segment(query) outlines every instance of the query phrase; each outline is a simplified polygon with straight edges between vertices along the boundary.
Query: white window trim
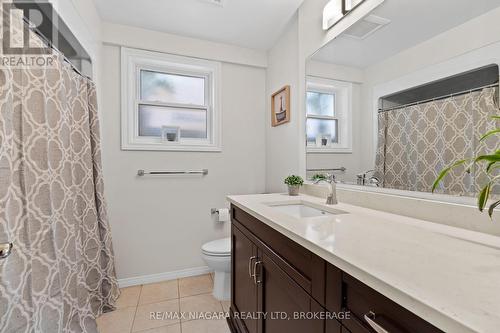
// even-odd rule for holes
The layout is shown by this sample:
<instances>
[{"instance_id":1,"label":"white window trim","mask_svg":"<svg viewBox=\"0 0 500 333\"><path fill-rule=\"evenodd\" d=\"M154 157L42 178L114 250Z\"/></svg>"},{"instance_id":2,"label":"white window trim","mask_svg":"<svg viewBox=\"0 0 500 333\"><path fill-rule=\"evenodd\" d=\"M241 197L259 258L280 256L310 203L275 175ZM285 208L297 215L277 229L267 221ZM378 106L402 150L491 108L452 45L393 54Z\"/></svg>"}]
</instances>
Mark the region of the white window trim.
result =
<instances>
[{"instance_id":1,"label":"white window trim","mask_svg":"<svg viewBox=\"0 0 500 333\"><path fill-rule=\"evenodd\" d=\"M221 62L218 62L143 50L121 47L121 94L122 98L121 121L121 150L181 151L199 151L218 152L222 151L222 125L221 98ZM140 82L140 70L149 70L172 73L176 73L184 75L203 76L207 78L206 86L208 99L202 108L207 110L207 140L191 139L184 138L179 142L165 142L161 138L147 137L138 137L138 114ZM148 105L175 106L169 103L148 103ZM200 108L198 105L192 108Z\"/></svg>"},{"instance_id":2,"label":"white window trim","mask_svg":"<svg viewBox=\"0 0 500 333\"><path fill-rule=\"evenodd\" d=\"M306 93L310 91L313 92L335 94L335 117L332 118L328 117L328 119L338 119L338 143L333 143L328 147L316 147L306 146L306 153L352 153L352 83L316 77L308 76L306 86ZM306 108L306 110L306 120L308 117ZM319 117L310 117L313 118L321 118ZM306 134L306 141L307 139L307 132Z\"/></svg>"}]
</instances>

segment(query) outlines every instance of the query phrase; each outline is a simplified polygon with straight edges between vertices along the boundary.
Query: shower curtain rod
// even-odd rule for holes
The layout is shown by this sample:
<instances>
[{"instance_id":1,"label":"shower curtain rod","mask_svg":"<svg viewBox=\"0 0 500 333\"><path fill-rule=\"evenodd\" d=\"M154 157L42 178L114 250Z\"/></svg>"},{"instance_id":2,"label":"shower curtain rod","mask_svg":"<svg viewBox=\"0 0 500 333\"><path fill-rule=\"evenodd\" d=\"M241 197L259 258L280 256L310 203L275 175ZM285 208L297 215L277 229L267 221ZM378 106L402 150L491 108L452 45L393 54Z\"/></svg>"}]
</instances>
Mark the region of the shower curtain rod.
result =
<instances>
[{"instance_id":1,"label":"shower curtain rod","mask_svg":"<svg viewBox=\"0 0 500 333\"><path fill-rule=\"evenodd\" d=\"M37 28L33 26L27 18L23 16L23 21L31 31L41 38L44 43L53 50L63 57L63 60L69 64L73 70L74 71L81 76L90 80L92 79L87 76L82 74L79 69L77 69L73 63L65 56L65 54L56 47L55 47L53 43L44 36Z\"/></svg>"},{"instance_id":2,"label":"shower curtain rod","mask_svg":"<svg viewBox=\"0 0 500 333\"><path fill-rule=\"evenodd\" d=\"M439 100L455 96L461 95L472 92L484 89L491 87L499 87L499 82L479 87L472 89L459 92L436 97L429 99L401 105L388 108L385 109L381 108L378 109L378 113L386 112L411 106L421 104L428 102Z\"/></svg>"}]
</instances>

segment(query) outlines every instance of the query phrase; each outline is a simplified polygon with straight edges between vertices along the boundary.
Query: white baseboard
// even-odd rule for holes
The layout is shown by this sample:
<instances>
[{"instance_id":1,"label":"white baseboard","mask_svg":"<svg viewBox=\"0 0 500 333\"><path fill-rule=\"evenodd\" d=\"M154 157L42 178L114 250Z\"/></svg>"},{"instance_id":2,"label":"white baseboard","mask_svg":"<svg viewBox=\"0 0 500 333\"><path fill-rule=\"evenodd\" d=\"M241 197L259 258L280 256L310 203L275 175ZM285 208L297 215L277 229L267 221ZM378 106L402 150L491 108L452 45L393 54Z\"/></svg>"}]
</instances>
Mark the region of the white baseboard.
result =
<instances>
[{"instance_id":1,"label":"white baseboard","mask_svg":"<svg viewBox=\"0 0 500 333\"><path fill-rule=\"evenodd\" d=\"M200 275L206 274L212 272L208 266L200 266L202 267L197 267L181 270L161 273L153 274L121 279L118 280L119 287L122 288L126 287L159 282L181 278Z\"/></svg>"}]
</instances>

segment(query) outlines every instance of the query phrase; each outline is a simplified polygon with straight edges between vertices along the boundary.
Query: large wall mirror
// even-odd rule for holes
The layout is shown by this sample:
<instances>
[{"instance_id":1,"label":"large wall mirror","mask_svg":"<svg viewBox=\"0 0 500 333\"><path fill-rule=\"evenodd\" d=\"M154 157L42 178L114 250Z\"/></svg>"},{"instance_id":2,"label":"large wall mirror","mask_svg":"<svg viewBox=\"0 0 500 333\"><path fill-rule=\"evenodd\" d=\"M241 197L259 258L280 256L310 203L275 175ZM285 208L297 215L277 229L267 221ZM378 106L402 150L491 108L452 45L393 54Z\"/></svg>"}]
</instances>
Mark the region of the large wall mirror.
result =
<instances>
[{"instance_id":1,"label":"large wall mirror","mask_svg":"<svg viewBox=\"0 0 500 333\"><path fill-rule=\"evenodd\" d=\"M386 0L372 12L311 56L306 62L306 154L307 176L309 180L320 179L328 173L334 173L338 182L368 187L430 193L433 184L440 171L455 161L499 149L500 136L494 135L480 142L481 135L499 126L491 117L499 114L499 90L500 36L499 30L500 4L498 0L453 0ZM481 167L468 170L464 167L453 170L438 187L436 192L456 196L475 196L487 176ZM494 193L500 193L496 187Z\"/></svg>"}]
</instances>

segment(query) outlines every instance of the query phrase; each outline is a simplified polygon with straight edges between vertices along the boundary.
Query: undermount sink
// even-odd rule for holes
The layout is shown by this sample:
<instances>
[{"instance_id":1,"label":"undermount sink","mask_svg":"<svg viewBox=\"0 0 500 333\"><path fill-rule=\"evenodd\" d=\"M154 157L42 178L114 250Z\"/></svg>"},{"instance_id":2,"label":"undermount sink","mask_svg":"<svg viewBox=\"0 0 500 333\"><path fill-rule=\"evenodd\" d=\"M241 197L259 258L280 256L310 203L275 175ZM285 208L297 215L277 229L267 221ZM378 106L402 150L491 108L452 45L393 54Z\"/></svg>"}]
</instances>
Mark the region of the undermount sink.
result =
<instances>
[{"instance_id":1,"label":"undermount sink","mask_svg":"<svg viewBox=\"0 0 500 333\"><path fill-rule=\"evenodd\" d=\"M267 205L276 210L297 218L308 218L326 216L333 215L346 214L347 212L340 210L332 208L325 208L315 207L315 205L307 202L299 201L301 202L296 202L270 203Z\"/></svg>"}]
</instances>

